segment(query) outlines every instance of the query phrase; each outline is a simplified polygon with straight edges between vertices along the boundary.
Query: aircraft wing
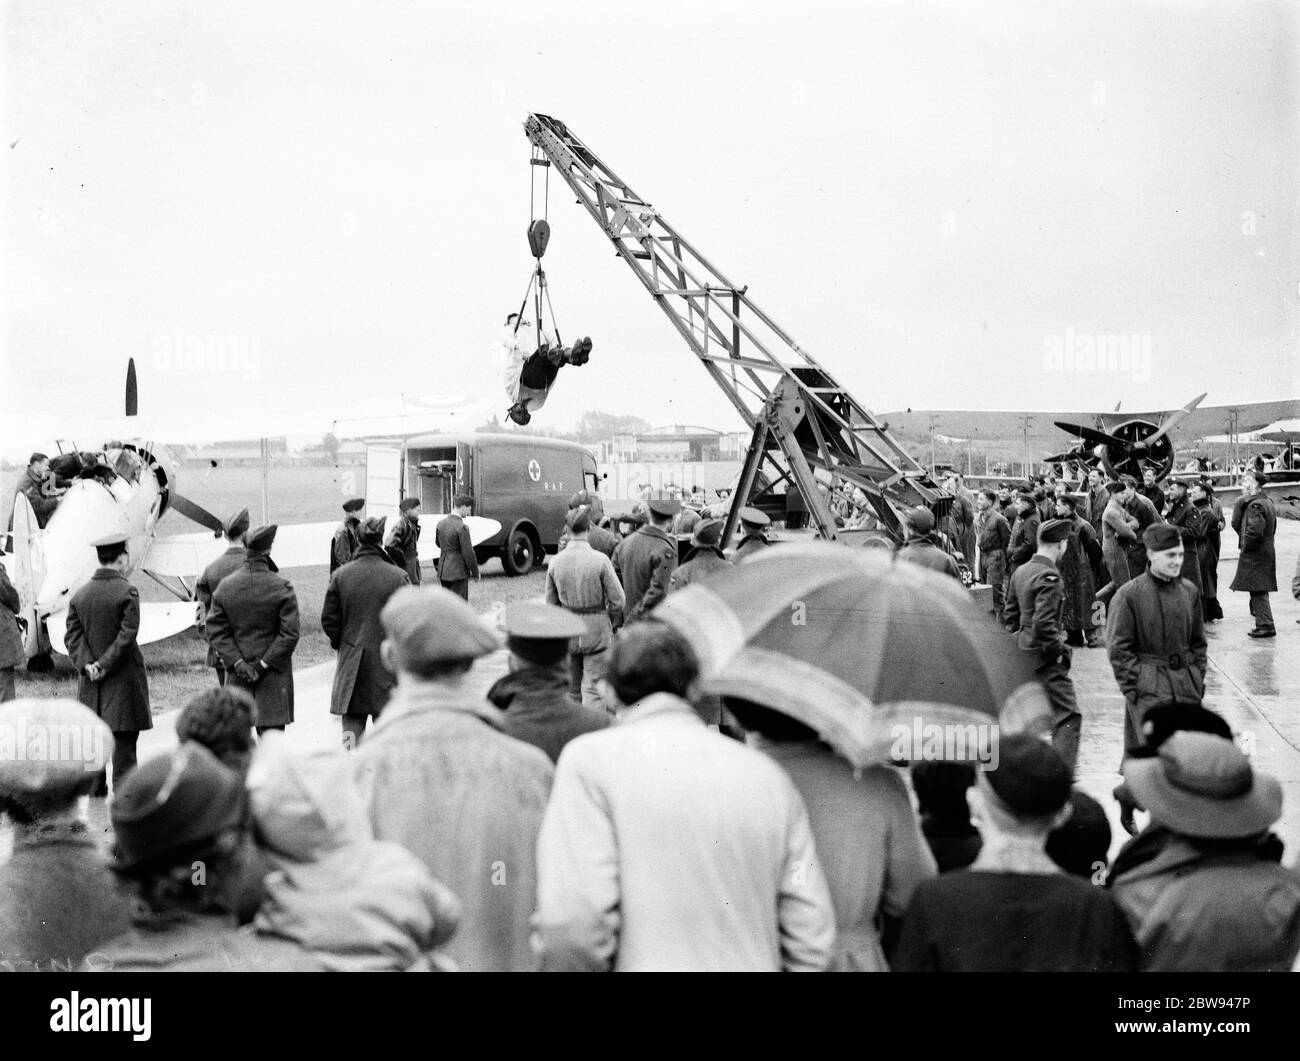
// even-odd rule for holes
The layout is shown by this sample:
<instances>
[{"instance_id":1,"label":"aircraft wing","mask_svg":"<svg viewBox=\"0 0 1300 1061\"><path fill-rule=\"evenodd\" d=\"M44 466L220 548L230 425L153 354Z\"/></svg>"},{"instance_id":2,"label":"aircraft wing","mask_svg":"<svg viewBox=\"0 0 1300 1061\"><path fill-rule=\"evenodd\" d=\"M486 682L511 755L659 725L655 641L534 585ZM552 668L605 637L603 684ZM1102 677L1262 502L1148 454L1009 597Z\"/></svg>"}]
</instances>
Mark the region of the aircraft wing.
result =
<instances>
[{"instance_id":1,"label":"aircraft wing","mask_svg":"<svg viewBox=\"0 0 1300 1061\"><path fill-rule=\"evenodd\" d=\"M163 640L197 626L201 619L201 606L196 602L176 602L172 603L142 602L140 606L141 623L137 638L139 644L147 644ZM53 649L60 653L67 655L65 635L67 614L65 610L50 615L45 623Z\"/></svg>"}]
</instances>

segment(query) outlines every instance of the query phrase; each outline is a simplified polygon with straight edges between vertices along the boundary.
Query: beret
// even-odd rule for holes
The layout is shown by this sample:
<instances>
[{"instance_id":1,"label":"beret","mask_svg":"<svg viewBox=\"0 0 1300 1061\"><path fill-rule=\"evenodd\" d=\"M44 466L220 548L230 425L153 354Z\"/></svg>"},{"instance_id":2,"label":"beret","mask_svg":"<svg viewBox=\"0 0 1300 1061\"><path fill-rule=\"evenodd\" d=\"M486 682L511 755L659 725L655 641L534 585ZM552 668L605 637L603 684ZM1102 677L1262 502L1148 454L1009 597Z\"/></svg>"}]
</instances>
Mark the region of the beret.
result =
<instances>
[{"instance_id":1,"label":"beret","mask_svg":"<svg viewBox=\"0 0 1300 1061\"><path fill-rule=\"evenodd\" d=\"M720 544L724 522L719 519L704 519L697 523L692 532L692 544L708 547L715 547Z\"/></svg>"},{"instance_id":2,"label":"beret","mask_svg":"<svg viewBox=\"0 0 1300 1061\"><path fill-rule=\"evenodd\" d=\"M402 500L399 506L400 511L407 512L420 507L421 502L419 498L409 497Z\"/></svg>"},{"instance_id":3,"label":"beret","mask_svg":"<svg viewBox=\"0 0 1300 1061\"><path fill-rule=\"evenodd\" d=\"M365 498L353 498L343 503L342 507L344 511L349 513L360 510L365 504Z\"/></svg>"}]
</instances>

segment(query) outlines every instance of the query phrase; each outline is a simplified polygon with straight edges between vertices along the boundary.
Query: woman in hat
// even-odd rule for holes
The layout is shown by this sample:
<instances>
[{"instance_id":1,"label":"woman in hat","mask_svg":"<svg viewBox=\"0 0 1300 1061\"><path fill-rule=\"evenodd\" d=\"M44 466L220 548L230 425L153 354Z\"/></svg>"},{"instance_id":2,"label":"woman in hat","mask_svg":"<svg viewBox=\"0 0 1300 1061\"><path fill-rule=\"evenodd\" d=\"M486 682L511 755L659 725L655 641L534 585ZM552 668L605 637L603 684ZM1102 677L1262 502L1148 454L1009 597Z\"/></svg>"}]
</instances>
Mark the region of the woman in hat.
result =
<instances>
[{"instance_id":1,"label":"woman in hat","mask_svg":"<svg viewBox=\"0 0 1300 1061\"><path fill-rule=\"evenodd\" d=\"M1253 770L1250 761L1231 741L1205 733L1177 732L1162 743L1156 757L1126 760L1123 775L1137 802L1150 813L1152 823L1172 834L1155 857L1116 875L1111 891L1133 927L1147 971L1288 971L1300 950L1300 876L1278 864L1258 842L1282 813L1282 788L1275 778Z\"/></svg>"}]
</instances>

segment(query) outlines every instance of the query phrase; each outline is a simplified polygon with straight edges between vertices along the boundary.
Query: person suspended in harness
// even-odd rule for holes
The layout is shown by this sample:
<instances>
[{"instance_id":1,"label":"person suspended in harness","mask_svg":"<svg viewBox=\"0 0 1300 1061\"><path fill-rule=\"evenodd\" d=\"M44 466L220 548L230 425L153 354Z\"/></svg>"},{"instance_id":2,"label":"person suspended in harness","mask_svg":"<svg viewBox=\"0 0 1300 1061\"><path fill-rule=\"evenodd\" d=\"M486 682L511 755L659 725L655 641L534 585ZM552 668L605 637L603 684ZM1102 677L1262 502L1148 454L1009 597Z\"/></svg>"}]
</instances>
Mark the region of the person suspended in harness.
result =
<instances>
[{"instance_id":1,"label":"person suspended in harness","mask_svg":"<svg viewBox=\"0 0 1300 1061\"><path fill-rule=\"evenodd\" d=\"M535 348L530 350L532 333L529 321L521 319L520 313L511 313L507 318L501 341L507 355L505 374L506 391L511 404L506 415L520 426L528 424L532 414L543 406L560 368L566 365L580 366L586 364L593 347L589 336L578 340L570 347L562 346L544 326L539 332L540 338Z\"/></svg>"}]
</instances>

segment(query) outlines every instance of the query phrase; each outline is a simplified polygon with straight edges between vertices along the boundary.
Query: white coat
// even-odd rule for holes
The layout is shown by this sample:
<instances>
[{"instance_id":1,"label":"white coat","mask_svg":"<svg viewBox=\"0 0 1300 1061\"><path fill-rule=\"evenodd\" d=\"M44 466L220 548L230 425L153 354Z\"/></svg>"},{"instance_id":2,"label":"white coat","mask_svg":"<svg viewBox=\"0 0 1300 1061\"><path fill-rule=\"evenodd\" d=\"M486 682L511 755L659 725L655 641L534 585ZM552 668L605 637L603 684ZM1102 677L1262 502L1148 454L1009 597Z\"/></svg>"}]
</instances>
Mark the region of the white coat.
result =
<instances>
[{"instance_id":1,"label":"white coat","mask_svg":"<svg viewBox=\"0 0 1300 1061\"><path fill-rule=\"evenodd\" d=\"M538 899L534 944L541 952L543 969L765 971L815 971L828 967L835 939L834 913L802 799L784 770L760 753L709 730L687 701L659 692L622 713L613 727L576 738L562 750L538 842Z\"/></svg>"}]
</instances>

